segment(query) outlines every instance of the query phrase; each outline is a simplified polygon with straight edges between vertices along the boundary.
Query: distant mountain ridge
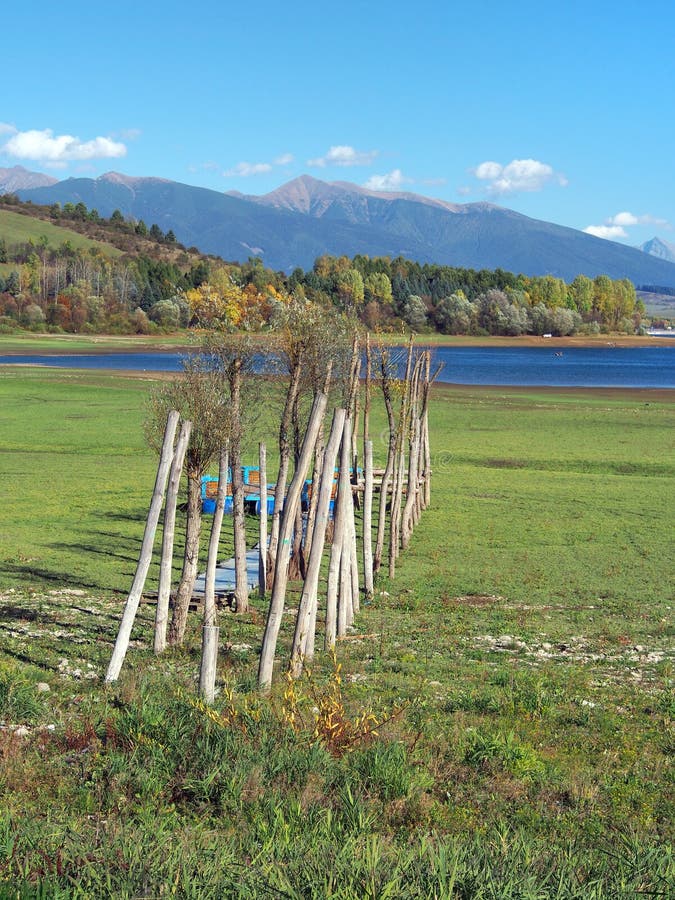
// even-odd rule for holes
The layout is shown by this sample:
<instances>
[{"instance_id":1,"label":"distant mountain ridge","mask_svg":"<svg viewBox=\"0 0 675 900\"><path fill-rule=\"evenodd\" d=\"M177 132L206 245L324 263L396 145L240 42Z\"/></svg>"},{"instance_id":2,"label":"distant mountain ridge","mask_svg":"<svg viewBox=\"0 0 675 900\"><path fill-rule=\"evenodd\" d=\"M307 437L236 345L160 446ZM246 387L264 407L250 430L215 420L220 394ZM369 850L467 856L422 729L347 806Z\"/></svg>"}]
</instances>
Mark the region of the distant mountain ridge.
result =
<instances>
[{"instance_id":1,"label":"distant mountain ridge","mask_svg":"<svg viewBox=\"0 0 675 900\"><path fill-rule=\"evenodd\" d=\"M16 166L9 168L0 168L0 194L13 193L23 189L28 189L48 186L57 183L57 179L45 174L32 172L21 166Z\"/></svg>"},{"instance_id":2,"label":"distant mountain ridge","mask_svg":"<svg viewBox=\"0 0 675 900\"><path fill-rule=\"evenodd\" d=\"M671 262L675 263L675 244L663 240L657 237L655 237L639 246L641 251L656 257Z\"/></svg>"},{"instance_id":3,"label":"distant mountain ridge","mask_svg":"<svg viewBox=\"0 0 675 900\"><path fill-rule=\"evenodd\" d=\"M374 191L345 182L326 182L304 175L263 196L224 193L157 178L135 178L112 172L95 179L78 178L15 191L22 199L41 204L82 202L107 217L117 208L126 216L158 224L165 232L171 228L180 242L237 262L258 254L269 268L290 272L294 267L310 268L320 254L407 257L418 261L478 269L501 269L529 275L551 274L569 281L580 274L628 278L636 284L675 286L675 262L573 229L534 219L489 203L454 204L405 192L390 193Z\"/></svg>"}]
</instances>

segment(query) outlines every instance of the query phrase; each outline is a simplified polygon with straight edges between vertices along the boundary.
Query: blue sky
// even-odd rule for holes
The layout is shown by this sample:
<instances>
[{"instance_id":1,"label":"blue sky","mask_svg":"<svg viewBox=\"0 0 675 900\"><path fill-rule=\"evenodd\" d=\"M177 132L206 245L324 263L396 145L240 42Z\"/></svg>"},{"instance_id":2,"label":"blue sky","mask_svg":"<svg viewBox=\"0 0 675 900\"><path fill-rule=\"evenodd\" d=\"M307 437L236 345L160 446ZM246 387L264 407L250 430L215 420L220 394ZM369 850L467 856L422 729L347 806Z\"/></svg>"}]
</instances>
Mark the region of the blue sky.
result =
<instances>
[{"instance_id":1,"label":"blue sky","mask_svg":"<svg viewBox=\"0 0 675 900\"><path fill-rule=\"evenodd\" d=\"M141 0L99 4L67 0L63 3L12 4L3 14L3 88L0 103L0 167L19 165L59 177L99 175L112 170L136 176L153 175L218 190L261 194L304 172L327 181L343 180L380 189L407 190L456 202L487 200L529 215L636 244L656 235L675 243L675 6L661 0L646 5L628 0L553 3L454 2L344 1L339 5L261 0L248 4Z\"/></svg>"}]
</instances>

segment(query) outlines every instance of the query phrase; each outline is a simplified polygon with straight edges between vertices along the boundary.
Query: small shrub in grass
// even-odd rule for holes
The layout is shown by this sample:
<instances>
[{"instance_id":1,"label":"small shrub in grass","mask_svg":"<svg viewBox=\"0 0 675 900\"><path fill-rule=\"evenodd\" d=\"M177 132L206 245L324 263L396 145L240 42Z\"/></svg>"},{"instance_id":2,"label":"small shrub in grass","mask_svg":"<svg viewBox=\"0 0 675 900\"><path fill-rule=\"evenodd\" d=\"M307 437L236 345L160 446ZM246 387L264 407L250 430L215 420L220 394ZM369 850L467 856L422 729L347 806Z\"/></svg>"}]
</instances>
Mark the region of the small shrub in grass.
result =
<instances>
[{"instance_id":1,"label":"small shrub in grass","mask_svg":"<svg viewBox=\"0 0 675 900\"><path fill-rule=\"evenodd\" d=\"M37 693L35 684L28 680L19 669L11 664L0 663L0 719L13 724L34 723L43 714L44 704L41 695Z\"/></svg>"},{"instance_id":2,"label":"small shrub in grass","mask_svg":"<svg viewBox=\"0 0 675 900\"><path fill-rule=\"evenodd\" d=\"M403 714L405 706L394 706L389 713L377 715L369 707L353 714L348 710L342 692L341 666L334 657L332 671L326 685L319 685L312 677L311 672L306 672L304 677L307 693L303 693L300 684L289 675L283 697L282 721L297 734L307 735L310 741L320 744L334 757L340 757L358 747L368 745L373 738L378 737L380 727Z\"/></svg>"},{"instance_id":3,"label":"small shrub in grass","mask_svg":"<svg viewBox=\"0 0 675 900\"><path fill-rule=\"evenodd\" d=\"M409 762L405 746L399 743L377 743L357 751L350 755L349 764L350 772L357 776L367 793L374 794L384 801L388 801L406 797L410 792L414 779L414 772Z\"/></svg>"},{"instance_id":4,"label":"small shrub in grass","mask_svg":"<svg viewBox=\"0 0 675 900\"><path fill-rule=\"evenodd\" d=\"M543 774L544 764L534 749L519 740L513 731L488 733L476 728L467 730L467 743L464 753L464 761L472 766L502 769L517 777L531 777Z\"/></svg>"}]
</instances>

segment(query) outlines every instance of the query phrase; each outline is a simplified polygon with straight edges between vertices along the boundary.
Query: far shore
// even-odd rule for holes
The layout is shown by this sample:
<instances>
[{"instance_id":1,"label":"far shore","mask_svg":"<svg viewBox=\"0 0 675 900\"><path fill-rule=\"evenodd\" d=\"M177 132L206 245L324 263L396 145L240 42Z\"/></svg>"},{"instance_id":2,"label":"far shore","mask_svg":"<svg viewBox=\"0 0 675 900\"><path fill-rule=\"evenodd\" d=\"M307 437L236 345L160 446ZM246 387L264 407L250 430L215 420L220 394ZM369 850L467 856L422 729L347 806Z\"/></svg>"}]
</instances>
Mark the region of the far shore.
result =
<instances>
[{"instance_id":1,"label":"far shore","mask_svg":"<svg viewBox=\"0 0 675 900\"><path fill-rule=\"evenodd\" d=\"M32 355L99 355L115 352L190 352L199 348L200 333L179 332L171 334L153 335L116 335L38 334L32 333L0 335L0 356ZM577 335L565 337L545 337L532 335L514 336L456 336L431 333L415 334L415 344L422 346L451 347L606 347L632 347L675 346L675 340L667 337L627 335ZM371 340L391 344L406 344L409 338L407 334L371 334ZM265 342L267 335L259 335L261 343Z\"/></svg>"}]
</instances>

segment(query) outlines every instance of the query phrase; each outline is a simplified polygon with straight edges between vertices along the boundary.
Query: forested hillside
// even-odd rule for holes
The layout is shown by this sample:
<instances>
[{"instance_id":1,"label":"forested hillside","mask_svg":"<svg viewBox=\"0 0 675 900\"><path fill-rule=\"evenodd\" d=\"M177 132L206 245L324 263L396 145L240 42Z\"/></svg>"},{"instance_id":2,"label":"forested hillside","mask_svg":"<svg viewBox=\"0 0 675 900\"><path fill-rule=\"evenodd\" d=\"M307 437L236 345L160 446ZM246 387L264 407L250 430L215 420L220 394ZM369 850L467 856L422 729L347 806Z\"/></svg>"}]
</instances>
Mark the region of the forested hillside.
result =
<instances>
[{"instance_id":1,"label":"forested hillside","mask_svg":"<svg viewBox=\"0 0 675 900\"><path fill-rule=\"evenodd\" d=\"M154 223L127 219L116 209L108 219L81 203L39 207L7 195L0 198L0 332L21 328L49 331L139 333L215 324L230 329L262 330L273 325L275 308L294 295L335 310L375 331L436 331L446 334L565 334L611 331L633 333L641 328L644 309L631 281L579 275L569 283L550 275L531 277L499 270L480 270L418 263L402 257L320 256L309 271L298 268L288 275L267 269L257 256L242 264L230 263L179 244L171 231L165 233Z\"/></svg>"}]
</instances>

